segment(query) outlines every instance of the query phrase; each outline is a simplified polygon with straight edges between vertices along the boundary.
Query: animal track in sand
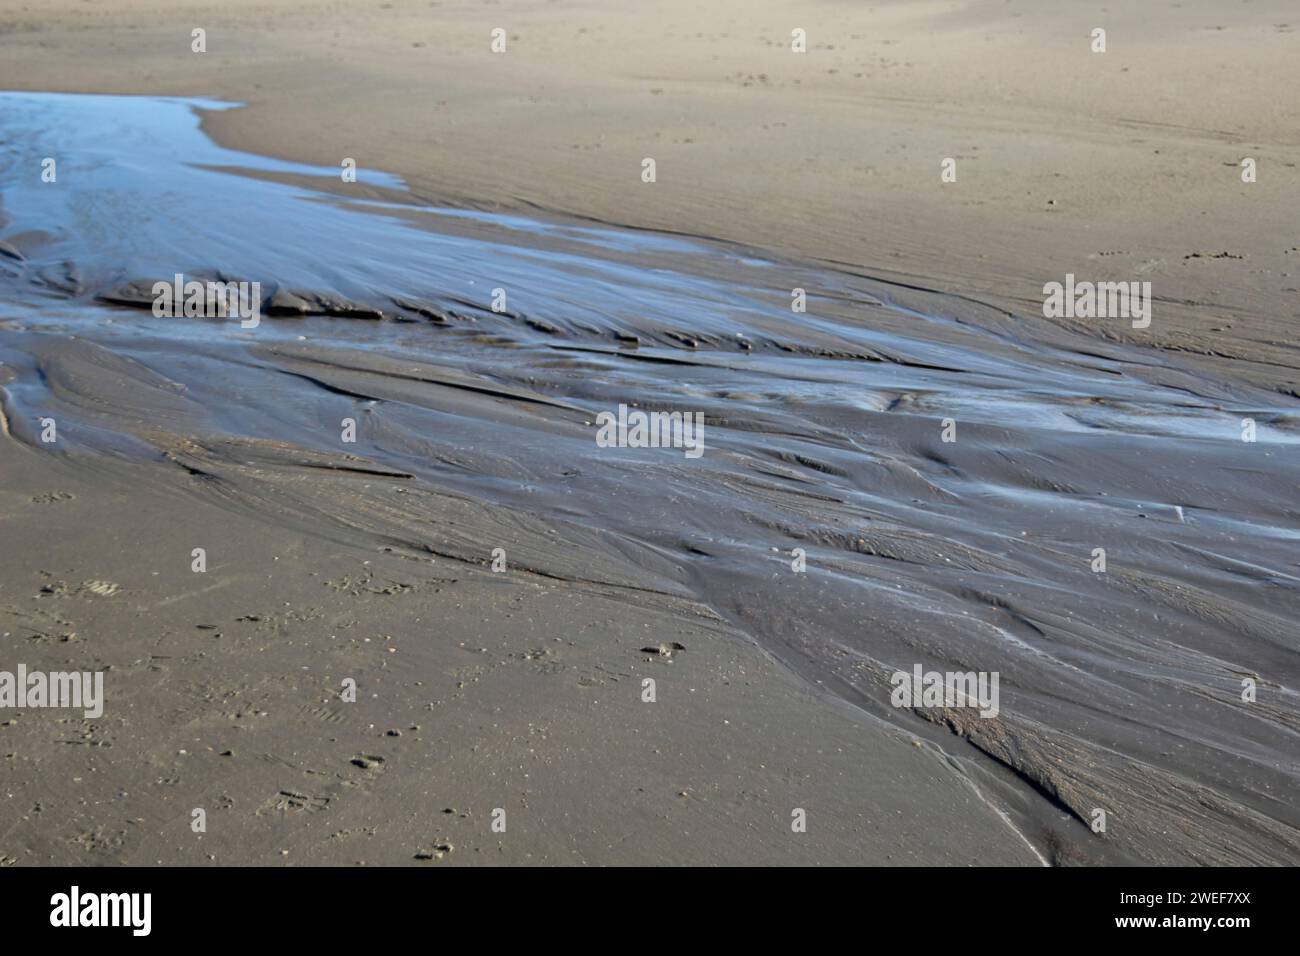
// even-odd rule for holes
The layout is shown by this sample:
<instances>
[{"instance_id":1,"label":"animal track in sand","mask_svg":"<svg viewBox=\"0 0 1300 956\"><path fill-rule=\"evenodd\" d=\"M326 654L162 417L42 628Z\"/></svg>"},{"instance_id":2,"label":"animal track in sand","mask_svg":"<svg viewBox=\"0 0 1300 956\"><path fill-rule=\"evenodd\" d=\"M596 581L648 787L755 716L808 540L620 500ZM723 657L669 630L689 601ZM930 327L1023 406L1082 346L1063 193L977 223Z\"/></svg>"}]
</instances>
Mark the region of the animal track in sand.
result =
<instances>
[{"instance_id":1,"label":"animal track in sand","mask_svg":"<svg viewBox=\"0 0 1300 956\"><path fill-rule=\"evenodd\" d=\"M277 812L281 813L300 812L314 813L326 809L330 801L330 797L308 795L288 790L281 790L269 799L256 811L256 815L261 816Z\"/></svg>"},{"instance_id":2,"label":"animal track in sand","mask_svg":"<svg viewBox=\"0 0 1300 956\"><path fill-rule=\"evenodd\" d=\"M34 503L41 504L55 503L60 501L73 500L76 496L72 493L60 491L52 491L33 495L30 500Z\"/></svg>"},{"instance_id":3,"label":"animal track in sand","mask_svg":"<svg viewBox=\"0 0 1300 956\"><path fill-rule=\"evenodd\" d=\"M329 723L338 723L345 720L346 715L339 711L330 708L326 706L311 706L305 705L301 708L311 716L319 720Z\"/></svg>"},{"instance_id":4,"label":"animal track in sand","mask_svg":"<svg viewBox=\"0 0 1300 956\"><path fill-rule=\"evenodd\" d=\"M67 839L67 842L78 848L91 853L105 853L121 849L126 841L126 830L106 831L102 826L95 829L79 833Z\"/></svg>"},{"instance_id":5,"label":"animal track in sand","mask_svg":"<svg viewBox=\"0 0 1300 956\"><path fill-rule=\"evenodd\" d=\"M100 597L113 597L122 591L121 586L113 582L102 580L88 580L74 586L62 581L44 585L40 588L40 595L66 596L70 595L82 597L89 595Z\"/></svg>"}]
</instances>

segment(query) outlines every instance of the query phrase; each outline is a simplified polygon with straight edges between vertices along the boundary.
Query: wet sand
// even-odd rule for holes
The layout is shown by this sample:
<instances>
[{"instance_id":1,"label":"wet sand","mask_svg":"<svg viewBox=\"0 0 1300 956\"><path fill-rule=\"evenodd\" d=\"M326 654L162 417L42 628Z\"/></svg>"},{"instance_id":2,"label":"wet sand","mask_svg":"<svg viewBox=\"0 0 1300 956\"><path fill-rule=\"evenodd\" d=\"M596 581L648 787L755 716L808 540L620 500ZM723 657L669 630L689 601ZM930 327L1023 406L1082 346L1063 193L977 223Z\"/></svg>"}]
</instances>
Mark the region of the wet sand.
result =
<instances>
[{"instance_id":1,"label":"wet sand","mask_svg":"<svg viewBox=\"0 0 1300 956\"><path fill-rule=\"evenodd\" d=\"M227 137L258 104L6 96L0 326L5 534L0 614L29 667L111 667L106 721L30 711L3 727L6 759L20 770L0 826L6 862L171 862L1294 863L1300 856L1296 786L1297 411L1288 343L1259 328L1211 351L1165 347L1116 320L1052 324L969 288L828 257L793 229L784 244L630 231L539 212L523 217L458 212L423 202L418 178L396 163L345 187L330 170L214 146L198 125ZM176 272L262 281L269 314L251 331L230 320L155 319L143 290ZM1000 672L1000 715L890 706L889 674L913 667ZM619 405L703 413L707 451L601 448L594 439L596 415ZM1206 310L1160 298L1150 335L1196 336ZM59 193L7 174L61 155ZM221 822L198 839L186 821L196 805ZM359 703L338 703L337 682L354 674ZM57 447L39 441L41 417L59 420ZM1239 308L1268 313L1267 283ZM794 285L808 290L808 314L790 313ZM789 832L794 807L809 809L808 833ZM192 547L212 555L205 575L190 572ZM1242 677L1258 680L1259 701L1240 701ZM1240 441L1241 418L1258 422L1257 442ZM659 701L641 702L644 677L657 679ZM496 807L512 820L506 835L489 828ZM1105 834L1087 828L1097 807L1109 814ZM358 422L356 444L339 439L344 418ZM505 312L490 308L494 287L509 291ZM1107 572L1092 571L1094 547L1107 549Z\"/></svg>"},{"instance_id":2,"label":"wet sand","mask_svg":"<svg viewBox=\"0 0 1300 956\"><path fill-rule=\"evenodd\" d=\"M1150 279L1160 303L1159 318L1143 331L1067 322L1079 332L1139 342L1293 395L1300 391L1293 337L1300 242L1294 219L1300 103L1278 92L1300 85L1300 26L1291 0L1143 2L1100 9L1088 0L971 0L810 4L777 0L619 4L366 0L341 6L316 0L231 0L218 15L203 0L21 3L0 2L4 89L218 97L248 108L209 116L207 126L225 146L335 168L345 159L402 176L417 196L432 203L529 213L543 210L736 242L974 296L1029 319L1040 314L1042 284L1066 275ZM788 52L793 27L808 31L808 54ZM490 53L490 30L507 29L507 53ZM208 29L208 53L191 53L190 32ZM1258 182L1242 184L1239 162L1256 158ZM657 183L641 184L641 160L657 159ZM1107 28L1108 51L1092 54L1090 33ZM957 183L940 182L940 162L957 160Z\"/></svg>"}]
</instances>

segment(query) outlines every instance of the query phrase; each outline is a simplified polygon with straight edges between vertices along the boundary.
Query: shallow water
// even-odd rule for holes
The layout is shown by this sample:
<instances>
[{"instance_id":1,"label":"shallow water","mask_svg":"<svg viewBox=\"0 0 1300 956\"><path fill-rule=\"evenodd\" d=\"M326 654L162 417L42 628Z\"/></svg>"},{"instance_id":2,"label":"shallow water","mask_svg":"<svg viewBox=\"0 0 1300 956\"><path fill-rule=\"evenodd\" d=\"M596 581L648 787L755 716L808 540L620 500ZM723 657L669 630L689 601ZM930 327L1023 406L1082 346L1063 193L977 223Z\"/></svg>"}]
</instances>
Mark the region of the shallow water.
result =
<instances>
[{"instance_id":1,"label":"shallow water","mask_svg":"<svg viewBox=\"0 0 1300 956\"><path fill-rule=\"evenodd\" d=\"M1031 834L1068 810L1080 843L1093 806L1125 821L1098 850L1104 858L1183 862L1300 861L1296 628L1300 502L1294 463L1300 405L1236 382L1210 379L1160 355L1051 329L967 300L705 240L413 204L396 178L361 169L358 184L343 184L337 172L219 149L200 129L202 111L233 106L194 100L0 93L0 238L14 253L0 256L0 355L9 376L3 397L12 433L34 444L41 416L58 418L63 454L111 454L170 463L209 476L194 493L309 528L329 542L482 562L500 545L520 570L682 600L726 619L811 682L877 717L939 741ZM242 279L327 302L336 316L265 317L253 330L227 319L154 318L137 286L178 274ZM1001 673L1001 717L989 721L891 708L889 673L923 667ZM678 449L599 448L593 421L620 404L704 414L705 455L692 461ZM363 500L300 485L303 470L370 470L378 487ZM1239 701L1242 675L1259 678L1260 703ZM790 311L794 287L807 289L808 314ZM57 183L41 182L42 158L57 159ZM358 421L356 444L340 442L342 419ZM1258 422L1258 442L1240 441L1243 417ZM1091 572L1094 547L1107 549L1107 573ZM807 551L807 573L791 570L793 548ZM942 420L955 420L956 442L942 441ZM507 309L492 311L493 289L505 289Z\"/></svg>"}]
</instances>

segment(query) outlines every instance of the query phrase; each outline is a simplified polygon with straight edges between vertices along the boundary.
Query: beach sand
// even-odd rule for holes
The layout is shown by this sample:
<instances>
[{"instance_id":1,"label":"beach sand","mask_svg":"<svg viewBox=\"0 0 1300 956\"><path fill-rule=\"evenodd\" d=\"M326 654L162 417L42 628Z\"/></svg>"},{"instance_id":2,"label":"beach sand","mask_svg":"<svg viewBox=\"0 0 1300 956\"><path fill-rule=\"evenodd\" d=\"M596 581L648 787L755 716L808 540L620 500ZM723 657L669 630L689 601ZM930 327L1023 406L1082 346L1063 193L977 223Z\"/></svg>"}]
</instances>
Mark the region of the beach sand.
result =
<instances>
[{"instance_id":1,"label":"beach sand","mask_svg":"<svg viewBox=\"0 0 1300 956\"><path fill-rule=\"evenodd\" d=\"M608 222L721 238L963 291L1029 315L1040 315L1043 284L1067 274L1149 278L1161 303L1161 319L1142 333L1105 331L1211 363L1229 359L1235 374L1295 391L1293 335L1300 242L1294 225L1300 104L1286 94L1298 81L1296 11L1286 0L1155 2L1100 8L1085 2L715 3L299 3L117 3L2 4L6 89L214 96L249 104L208 121L224 145L333 167L344 159L402 175L418 197L483 208L556 211ZM1258 160L1258 182L1242 184L1238 163L1247 156ZM208 53L191 53L190 30L208 29ZM789 52L794 27L808 31L808 54ZM489 52L493 27L508 31L507 53ZM957 159L958 183L941 183L940 162ZM1109 31L1104 55L1089 50L1094 27ZM644 157L657 160L657 183L639 181Z\"/></svg>"},{"instance_id":2,"label":"beach sand","mask_svg":"<svg viewBox=\"0 0 1300 956\"><path fill-rule=\"evenodd\" d=\"M687 245L616 248L577 270L666 269L703 304L737 290L788 311L789 289L806 284L820 322L795 331L764 318L634 310L658 292L638 285L624 316L546 271L553 310L449 313L446 288L395 312L457 330L445 349L397 330L368 352L361 321L301 318L301 333L248 348L150 335L147 313L106 309L124 281L171 273L124 273L87 232L64 291L96 321L95 332L28 325L20 298L0 318L0 385L6 389L0 470L0 631L32 669L110 669L104 721L48 712L0 713L6 784L0 811L0 863L528 863L917 864L1294 863L1300 859L1295 754L1297 481L1296 224L1298 21L1285 2L1149 4L1101 12L1085 3L568 4L55 3L0 5L0 89L218 98L244 107L204 113L203 129L227 149L335 169L345 157L409 186L362 182L349 195L674 234ZM588 419L622 400L704 410L712 437L707 469L597 456ZM915 662L1002 670L1005 712L995 720L889 708L888 672ZM1067 276L1152 282L1152 323L1042 318L1043 285ZM262 238L266 269L314 269L315 289L375 308L338 232L293 259ZM192 244L215 269L240 207L195 224ZM360 447L332 451L312 428L368 415ZM520 258L580 253L582 240L563 234L518 240ZM35 420L48 409L74 425L71 450L42 448ZM22 270L36 271L45 237L8 236ZM1247 446L1228 437L1249 413L1277 440ZM462 239L498 243L502 229L474 219ZM1087 570L1098 540L1111 552L1109 578ZM166 218L144 203L116 210L118 220ZM1236 701L1243 676L1260 682L1258 707ZM793 546L809 551L809 574L787 574ZM940 418L962 419L955 445L940 441ZM789 52L792 28L808 30L808 53ZM1258 182L1242 183L1241 158L1258 159ZM189 563L199 543L212 555L202 576ZM192 28L207 29L207 53L190 52ZM1110 811L1106 833L1089 830L1095 807ZM304 177L267 169L264 180L299 185ZM1107 53L1088 49L1096 26L1107 29ZM496 26L507 30L507 52L488 49ZM499 543L509 570L490 570Z\"/></svg>"}]
</instances>

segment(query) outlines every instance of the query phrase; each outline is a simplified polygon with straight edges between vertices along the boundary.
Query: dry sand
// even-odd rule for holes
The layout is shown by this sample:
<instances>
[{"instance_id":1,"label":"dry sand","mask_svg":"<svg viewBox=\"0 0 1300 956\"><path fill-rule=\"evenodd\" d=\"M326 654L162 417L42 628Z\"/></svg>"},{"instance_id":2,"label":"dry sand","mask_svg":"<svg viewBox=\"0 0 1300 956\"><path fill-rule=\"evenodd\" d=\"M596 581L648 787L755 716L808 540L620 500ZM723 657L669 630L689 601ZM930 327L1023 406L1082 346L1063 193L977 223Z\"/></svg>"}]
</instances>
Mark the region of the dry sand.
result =
<instances>
[{"instance_id":1,"label":"dry sand","mask_svg":"<svg viewBox=\"0 0 1300 956\"><path fill-rule=\"evenodd\" d=\"M14 419L3 436L0 574L0 631L22 642L28 667L106 666L118 706L103 723L33 712L0 727L6 769L0 862L413 862L860 863L1295 862L1299 850L1285 741L1295 735L1292 705L1223 725L1226 741L1110 740L1105 716L1076 712L1049 730L1052 702L1087 698L1088 683L1035 684L1043 698L995 726L884 722L850 669L854 637L829 657L816 635L889 631L919 655L956 653L926 614L849 603L839 584L765 605L761 582L726 562L638 592L632 530L617 527L585 556L547 552L549 508L534 526L519 499L505 512L535 560L502 577L472 558L500 529L442 489L411 492L458 550L420 558L406 509L365 505L393 483L282 443L212 443L145 377L93 346L39 346L18 330L6 344L0 386L37 367L65 408L148 442L182 469L41 452ZM989 360L1018 361L1020 341L1068 349L1077 363L1140 365L1144 349L1178 358L1178 372L1151 360L1150 386L1226 404L1300 397L1294 333L1300 240L1295 228L1298 24L1285 3L1146 3L1102 12L1088 3L578 4L62 3L0 5L0 89L216 96L248 107L207 116L206 129L227 147L334 167L344 158L403 177L417 197L458 206L575 217L732 241L796 262L958 295L957 329L931 333L943 347L967 348L961 324L990 334ZM893 587L948 589L1015 636L1060 629L1101 660L1124 657L1111 638L1133 634L1145 668L1127 676L1184 691L1189 672L1236 679L1224 643L1239 640L1273 664L1272 686L1294 674L1295 633L1283 626L1292 586L1242 563L1247 546L1210 538L1153 547L1114 606L1086 593L1056 598L1050 564L1073 520L1028 503L1024 522L990 508L978 529L945 530L899 505L871 516L893 522L865 537L813 520L780 528L785 539L845 552L844 577L866 556ZM777 413L736 390L754 424L816 423L826 448L816 461L784 454L779 477L849 501L862 482L938 510L955 479L1043 491L1138 495L1142 447L1116 442L1100 461L1087 443L990 429L951 452L880 424L900 455L862 476L843 407ZM1220 492L1235 516L1276 488L1254 517L1289 528L1296 522L1294 470L1278 459L1219 487L1231 458L1170 449L1157 487L1208 507ZM1157 301L1151 328L1039 320L1042 284L1066 276L1151 280ZM322 353L279 351L256 357L344 394L429 403L428 396ZM977 594L941 566L957 558L963 573L1043 577L1043 590ZM1130 824L1094 841L1084 826L1101 780ZM203 587L176 556L218 535L224 555ZM1124 606L1167 605L1180 630L1143 635ZM402 422L383 418L390 431L361 467L391 467ZM641 678L664 674L675 701L641 704ZM1043 539L1030 559L1003 550L1022 526ZM1033 441L1032 464L1008 466L1004 449ZM1130 515L1115 522L1136 546L1151 534ZM356 674L361 700L340 705L336 684ZM505 463L459 460L466 470L510 476ZM1259 182L1242 184L1237 161L1258 158ZM792 808L810 809L809 833L790 833ZM791 28L808 30L809 53L788 52ZM191 808L208 808L208 834L190 833ZM492 27L508 29L508 53L488 52ZM207 28L208 53L190 53L189 30ZM1093 26L1109 30L1105 55L1087 49ZM687 649L665 659L640 648L677 641ZM958 182L940 183L942 158L957 158ZM559 386L530 379L509 384L554 396ZM644 156L657 160L658 182L639 181ZM674 560L689 536L654 544ZM507 834L489 829L493 808L507 811ZM500 423L497 409L456 412Z\"/></svg>"}]
</instances>

